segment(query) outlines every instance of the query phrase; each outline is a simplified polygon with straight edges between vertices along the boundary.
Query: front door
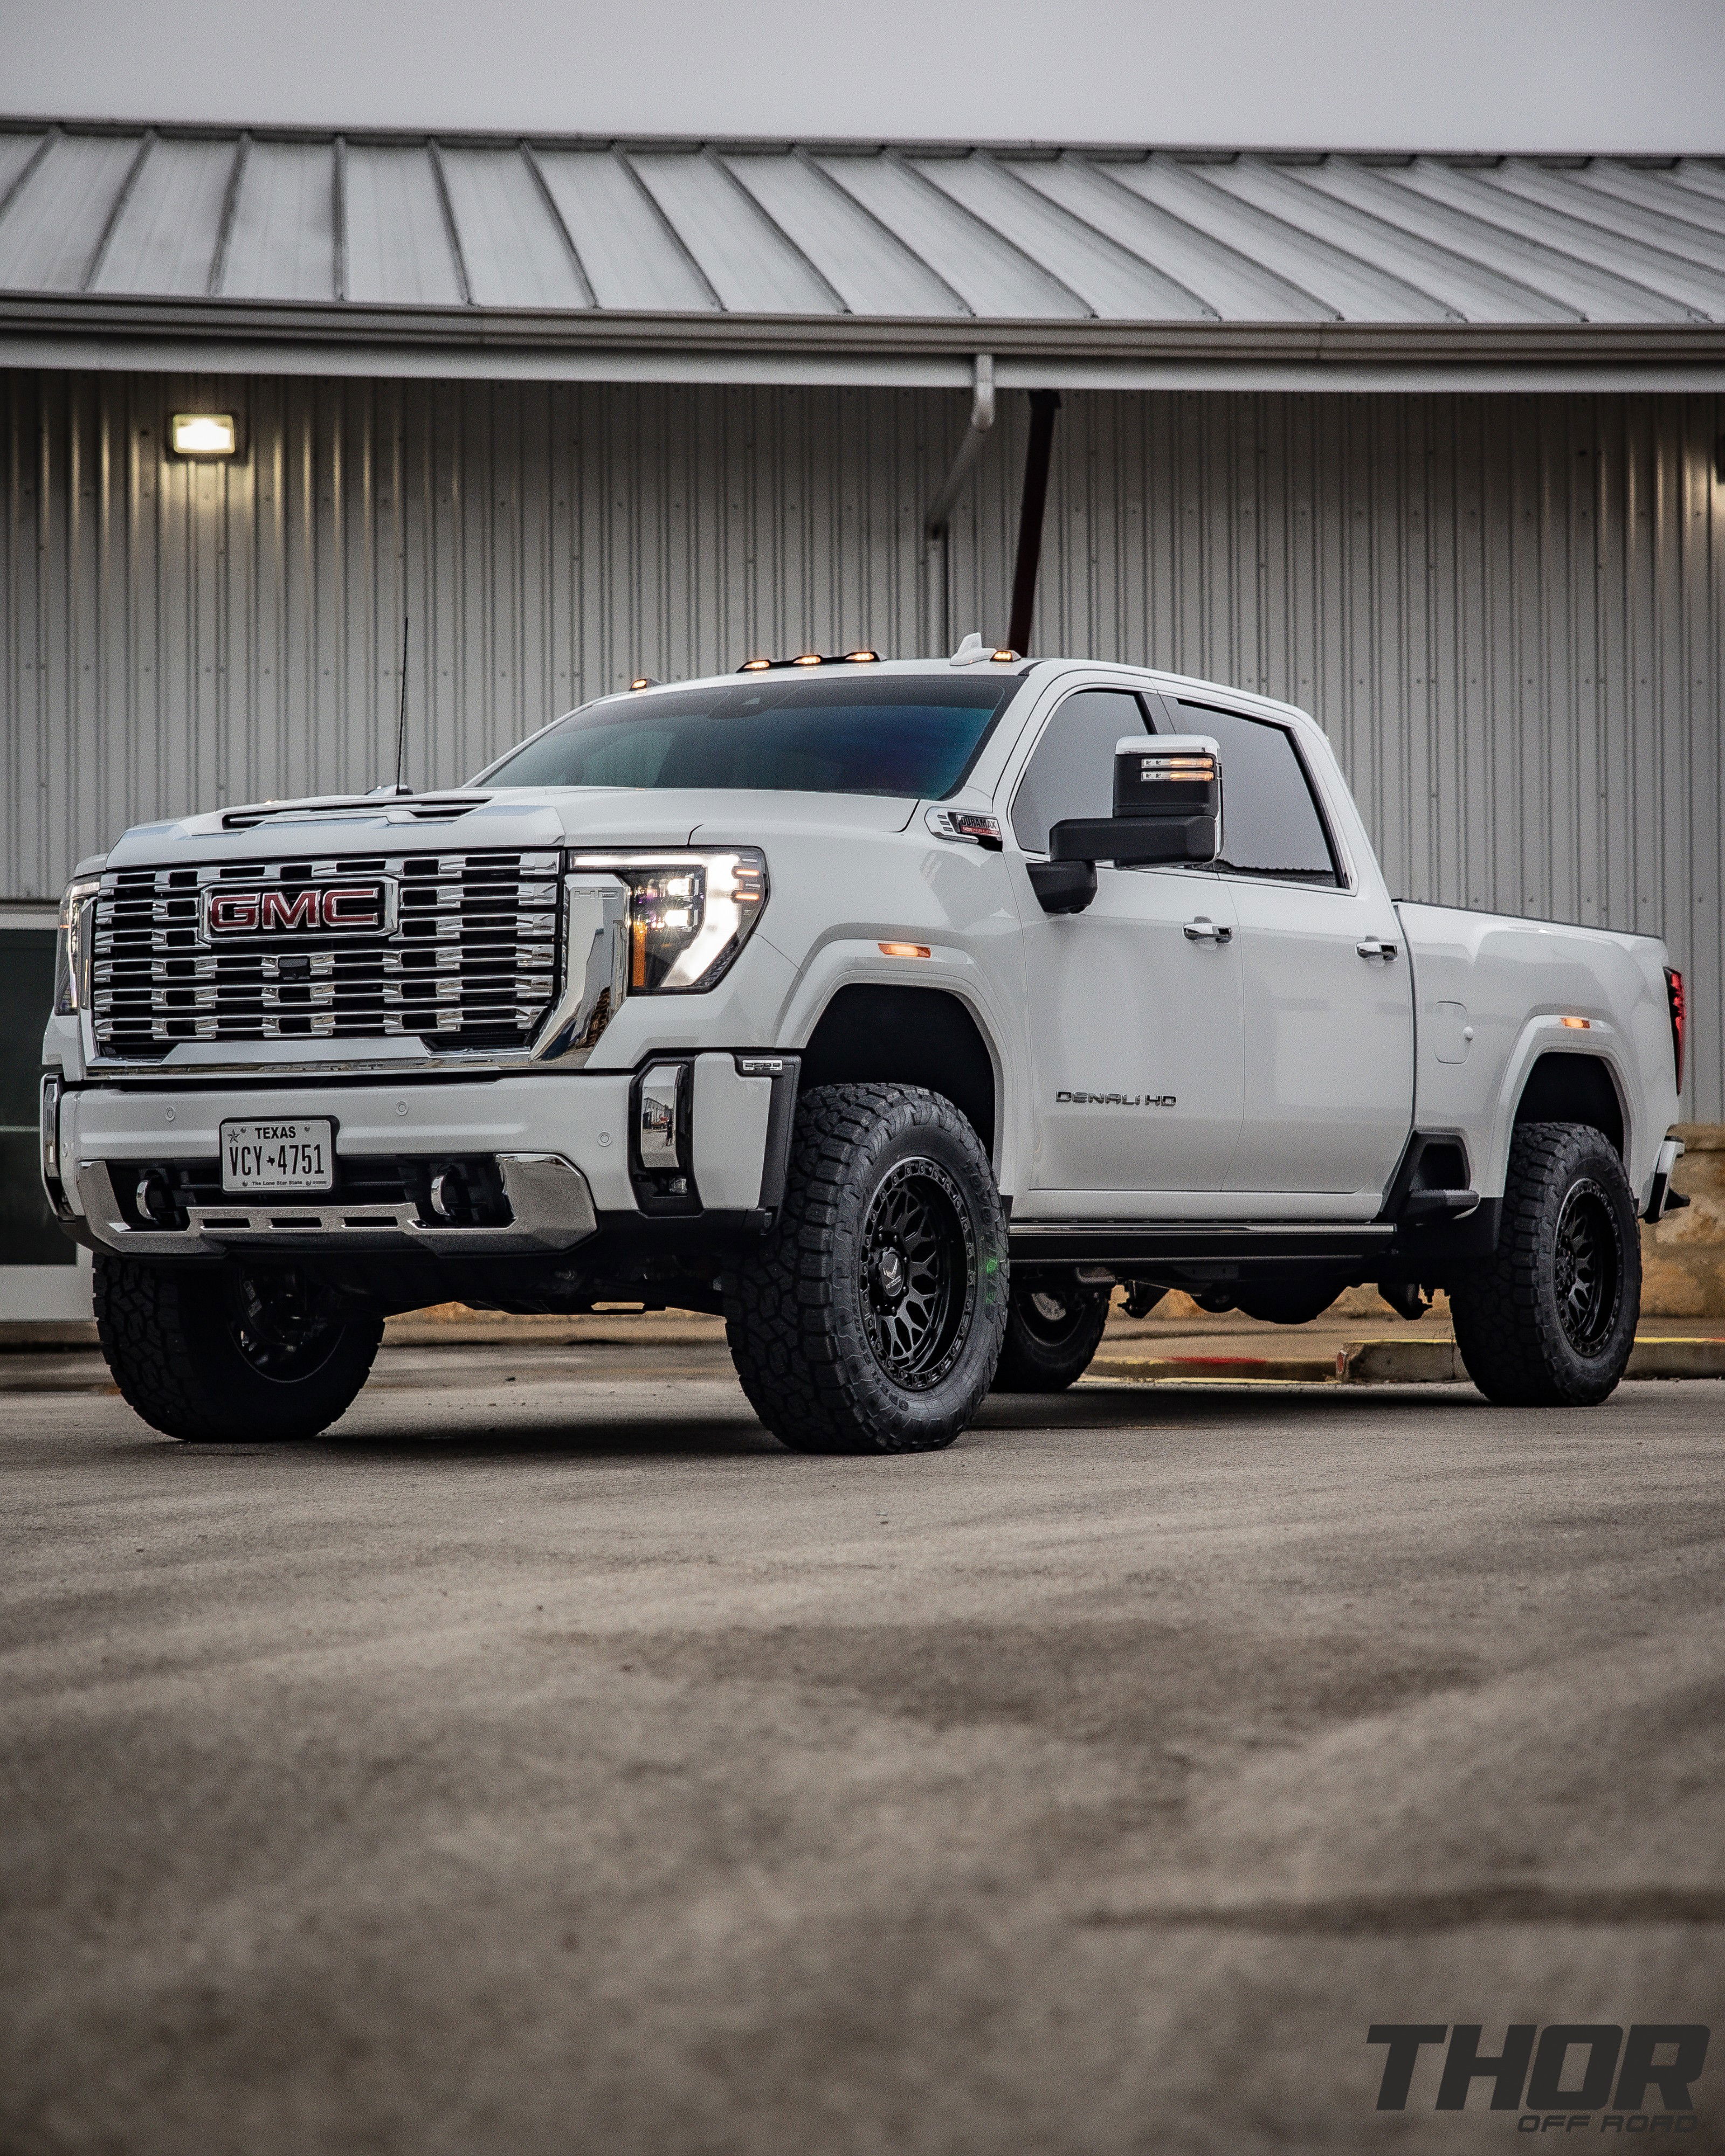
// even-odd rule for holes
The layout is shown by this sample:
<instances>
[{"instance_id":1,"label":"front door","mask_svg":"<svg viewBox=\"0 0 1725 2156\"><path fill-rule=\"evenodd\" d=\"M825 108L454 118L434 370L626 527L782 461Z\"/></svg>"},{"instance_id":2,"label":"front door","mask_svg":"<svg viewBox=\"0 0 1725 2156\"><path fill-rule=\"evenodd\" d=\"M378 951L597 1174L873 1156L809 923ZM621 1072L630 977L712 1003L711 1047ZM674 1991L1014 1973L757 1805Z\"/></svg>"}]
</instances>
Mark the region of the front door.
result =
<instances>
[{"instance_id":1,"label":"front door","mask_svg":"<svg viewBox=\"0 0 1725 2156\"><path fill-rule=\"evenodd\" d=\"M1157 1193L1214 1193L1222 1188L1241 1132L1243 1075L1241 973L1232 895L1227 880L1210 870L1097 868L1097 897L1083 914L1051 916L1041 911L1020 859L1013 869L1024 932L1034 1124L1031 1210L1093 1219L1152 1214ZM1078 690L1057 707L1039 741L1013 801L1012 829L1026 854L1045 854L1050 825L1066 818L1111 814L1116 742L1149 728L1139 700L1123 690Z\"/></svg>"}]
</instances>

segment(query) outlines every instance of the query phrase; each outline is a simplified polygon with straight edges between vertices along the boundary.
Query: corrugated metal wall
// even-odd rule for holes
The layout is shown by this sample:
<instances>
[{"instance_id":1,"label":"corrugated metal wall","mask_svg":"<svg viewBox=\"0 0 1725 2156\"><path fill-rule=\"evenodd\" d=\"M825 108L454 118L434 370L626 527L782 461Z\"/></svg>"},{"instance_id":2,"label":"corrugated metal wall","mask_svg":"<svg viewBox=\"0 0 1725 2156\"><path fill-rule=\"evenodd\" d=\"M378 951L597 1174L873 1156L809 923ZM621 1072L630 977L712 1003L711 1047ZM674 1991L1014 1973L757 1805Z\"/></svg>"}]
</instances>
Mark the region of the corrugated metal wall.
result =
<instances>
[{"instance_id":1,"label":"corrugated metal wall","mask_svg":"<svg viewBox=\"0 0 1725 2156\"><path fill-rule=\"evenodd\" d=\"M418 783L456 781L548 715L644 670L666 678L733 665L754 649L916 649L920 519L963 425L964 398L937 393L199 379L12 373L2 377L7 465L0 616L4 713L0 896L55 893L72 862L132 821L228 800L369 785L388 773L403 611L410 613L409 774ZM1400 892L1665 932L1691 975L1697 1025L1688 1115L1725 1118L1721 941L1725 492L1713 472L1725 398L1071 395L1058 429L1036 646L1151 662L1266 690L1313 709L1335 740ZM1011 395L953 531L956 624L1001 633L1011 572L1025 412ZM241 413L247 454L229 465L180 464L162 453L168 413L211 406Z\"/></svg>"}]
</instances>

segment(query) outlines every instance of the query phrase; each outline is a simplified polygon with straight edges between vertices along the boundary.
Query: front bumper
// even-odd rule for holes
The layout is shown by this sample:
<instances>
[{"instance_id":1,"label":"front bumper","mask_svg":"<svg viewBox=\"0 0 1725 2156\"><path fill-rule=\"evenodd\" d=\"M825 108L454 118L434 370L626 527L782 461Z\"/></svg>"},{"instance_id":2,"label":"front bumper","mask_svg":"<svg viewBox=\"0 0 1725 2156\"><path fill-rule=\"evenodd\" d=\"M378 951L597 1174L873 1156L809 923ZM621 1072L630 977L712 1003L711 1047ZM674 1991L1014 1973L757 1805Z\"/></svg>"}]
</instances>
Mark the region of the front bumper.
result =
<instances>
[{"instance_id":1,"label":"front bumper","mask_svg":"<svg viewBox=\"0 0 1725 2156\"><path fill-rule=\"evenodd\" d=\"M68 1088L44 1101L44 1173L64 1227L93 1249L154 1256L217 1257L237 1249L418 1251L445 1258L557 1253L593 1236L603 1218L639 1216L630 1073L399 1083ZM731 1052L691 1054L692 1212L746 1213L760 1205L773 1086L770 1077L742 1073ZM327 1118L333 1124L337 1188L331 1193L231 1196L208 1185L227 1120ZM495 1161L508 1218L497 1224L457 1225L426 1217L424 1207L359 1194L360 1175L344 1173L343 1165L435 1162L451 1156ZM125 1197L152 1164L203 1163L206 1191L177 1224L150 1224Z\"/></svg>"},{"instance_id":2,"label":"front bumper","mask_svg":"<svg viewBox=\"0 0 1725 2156\"><path fill-rule=\"evenodd\" d=\"M105 1249L146 1256L210 1257L248 1248L327 1251L420 1250L444 1256L553 1254L568 1249L596 1232L598 1223L589 1187L579 1171L557 1156L505 1154L495 1157L511 1217L507 1225L454 1225L425 1220L414 1203L327 1203L280 1194L271 1202L238 1202L190 1207L185 1228L142 1228L128 1219L115 1182L115 1166L104 1160L79 1162L74 1185L84 1220L94 1240Z\"/></svg>"}]
</instances>

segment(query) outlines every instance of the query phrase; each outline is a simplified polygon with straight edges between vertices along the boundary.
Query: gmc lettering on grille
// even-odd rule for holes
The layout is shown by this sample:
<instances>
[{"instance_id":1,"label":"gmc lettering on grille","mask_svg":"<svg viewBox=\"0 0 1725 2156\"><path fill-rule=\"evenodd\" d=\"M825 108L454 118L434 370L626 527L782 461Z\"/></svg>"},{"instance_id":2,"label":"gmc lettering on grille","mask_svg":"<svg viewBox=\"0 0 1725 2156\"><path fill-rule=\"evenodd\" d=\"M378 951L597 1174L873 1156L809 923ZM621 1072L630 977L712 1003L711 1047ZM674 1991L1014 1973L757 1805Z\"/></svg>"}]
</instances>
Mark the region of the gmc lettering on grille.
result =
<instances>
[{"instance_id":1,"label":"gmc lettering on grille","mask_svg":"<svg viewBox=\"0 0 1725 2156\"><path fill-rule=\"evenodd\" d=\"M241 937L287 937L346 932L388 933L393 927L393 884L372 881L281 889L205 889L200 932L206 941Z\"/></svg>"}]
</instances>

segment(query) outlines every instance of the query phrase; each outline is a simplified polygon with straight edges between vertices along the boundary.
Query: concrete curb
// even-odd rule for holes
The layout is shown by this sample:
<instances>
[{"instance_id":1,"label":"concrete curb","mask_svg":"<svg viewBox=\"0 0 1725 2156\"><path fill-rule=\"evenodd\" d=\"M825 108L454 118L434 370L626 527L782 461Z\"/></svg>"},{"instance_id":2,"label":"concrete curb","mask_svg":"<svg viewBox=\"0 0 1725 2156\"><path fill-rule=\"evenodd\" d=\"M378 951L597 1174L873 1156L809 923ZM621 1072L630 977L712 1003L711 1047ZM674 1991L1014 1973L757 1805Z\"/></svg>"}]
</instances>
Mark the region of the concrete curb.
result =
<instances>
[{"instance_id":1,"label":"concrete curb","mask_svg":"<svg viewBox=\"0 0 1725 2156\"><path fill-rule=\"evenodd\" d=\"M1453 1341L1391 1337L1343 1344L1332 1358L1165 1358L1098 1356L1086 1375L1113 1382L1209 1383L1333 1383L1361 1384L1466 1383L1469 1374ZM1629 1379L1725 1378L1725 1337L1640 1337L1630 1356L1625 1376Z\"/></svg>"},{"instance_id":2,"label":"concrete curb","mask_svg":"<svg viewBox=\"0 0 1725 2156\"><path fill-rule=\"evenodd\" d=\"M1091 1363L1086 1378L1141 1383L1334 1383L1337 1373L1335 1359L1329 1357L1251 1358L1248 1357L1099 1357Z\"/></svg>"},{"instance_id":3,"label":"concrete curb","mask_svg":"<svg viewBox=\"0 0 1725 2156\"><path fill-rule=\"evenodd\" d=\"M1639 1337L1630 1357L1626 1375L1630 1378L1716 1378L1725 1377L1725 1338Z\"/></svg>"}]
</instances>

